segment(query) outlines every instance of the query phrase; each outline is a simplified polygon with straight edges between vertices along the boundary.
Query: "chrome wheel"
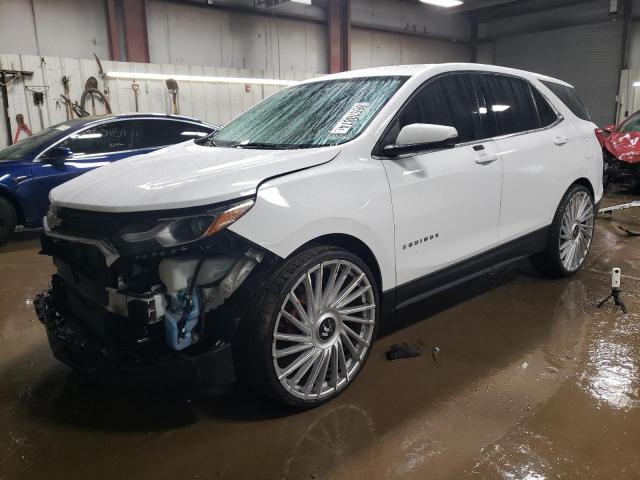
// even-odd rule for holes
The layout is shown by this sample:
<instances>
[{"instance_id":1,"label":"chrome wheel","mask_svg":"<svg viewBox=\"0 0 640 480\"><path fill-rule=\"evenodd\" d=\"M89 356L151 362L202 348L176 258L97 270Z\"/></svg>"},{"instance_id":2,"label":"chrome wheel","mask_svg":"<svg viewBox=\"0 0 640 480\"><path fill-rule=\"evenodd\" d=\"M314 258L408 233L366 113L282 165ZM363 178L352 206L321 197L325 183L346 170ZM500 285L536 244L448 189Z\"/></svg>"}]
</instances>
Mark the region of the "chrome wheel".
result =
<instances>
[{"instance_id":1,"label":"chrome wheel","mask_svg":"<svg viewBox=\"0 0 640 480\"><path fill-rule=\"evenodd\" d=\"M589 194L584 191L579 191L569 200L562 218L559 243L560 259L564 268L569 272L574 272L582 265L589 251L593 235L594 221L594 207L593 202Z\"/></svg>"},{"instance_id":2,"label":"chrome wheel","mask_svg":"<svg viewBox=\"0 0 640 480\"><path fill-rule=\"evenodd\" d=\"M375 326L376 312L376 299L371 282L365 273L355 264L346 260L328 260L312 267L296 281L282 303L274 326L272 344L272 357L276 376L284 389L297 398L304 400L317 400L333 395L347 386L360 368L365 359L371 343Z\"/></svg>"}]
</instances>

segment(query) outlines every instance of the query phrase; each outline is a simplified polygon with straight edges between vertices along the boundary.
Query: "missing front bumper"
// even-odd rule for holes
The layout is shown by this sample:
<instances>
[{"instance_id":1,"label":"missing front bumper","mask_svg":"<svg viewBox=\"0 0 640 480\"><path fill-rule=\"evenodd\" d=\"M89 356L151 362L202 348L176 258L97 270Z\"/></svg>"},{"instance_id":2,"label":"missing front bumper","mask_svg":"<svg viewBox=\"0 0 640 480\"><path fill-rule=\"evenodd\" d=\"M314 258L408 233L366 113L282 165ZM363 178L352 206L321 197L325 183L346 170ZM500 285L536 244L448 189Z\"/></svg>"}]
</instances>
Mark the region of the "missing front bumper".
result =
<instances>
[{"instance_id":1,"label":"missing front bumper","mask_svg":"<svg viewBox=\"0 0 640 480\"><path fill-rule=\"evenodd\" d=\"M125 383L165 384L186 383L214 386L226 385L236 381L232 351L230 343L220 342L207 350L193 355L182 353L167 353L144 359L132 357L126 360L114 354L111 346L107 345L94 335L68 308L62 280L54 278L53 287L37 296L34 302L37 315L46 328L48 340L54 356L60 361L77 370Z\"/></svg>"}]
</instances>

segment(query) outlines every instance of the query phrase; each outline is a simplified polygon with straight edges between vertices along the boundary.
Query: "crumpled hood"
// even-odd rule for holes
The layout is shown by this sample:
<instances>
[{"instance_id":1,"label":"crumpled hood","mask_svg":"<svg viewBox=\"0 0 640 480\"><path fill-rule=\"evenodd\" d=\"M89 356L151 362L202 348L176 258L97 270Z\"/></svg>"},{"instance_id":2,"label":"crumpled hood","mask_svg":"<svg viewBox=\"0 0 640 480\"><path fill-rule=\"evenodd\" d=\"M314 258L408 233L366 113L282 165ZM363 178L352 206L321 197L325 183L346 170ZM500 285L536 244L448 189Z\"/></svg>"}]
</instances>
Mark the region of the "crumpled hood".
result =
<instances>
[{"instance_id":1,"label":"crumpled hood","mask_svg":"<svg viewBox=\"0 0 640 480\"><path fill-rule=\"evenodd\" d=\"M614 132L604 139L604 144L608 151L618 159L625 162L633 164L640 162L640 133L636 132L623 133L621 132Z\"/></svg>"},{"instance_id":2,"label":"crumpled hood","mask_svg":"<svg viewBox=\"0 0 640 480\"><path fill-rule=\"evenodd\" d=\"M132 212L184 208L211 204L255 194L259 184L269 178L325 163L333 159L340 151L340 147L329 147L294 150L264 150L199 146L192 141L172 146L149 154L122 160L89 172L52 190L49 198L54 205L85 210L115 212Z\"/></svg>"}]
</instances>

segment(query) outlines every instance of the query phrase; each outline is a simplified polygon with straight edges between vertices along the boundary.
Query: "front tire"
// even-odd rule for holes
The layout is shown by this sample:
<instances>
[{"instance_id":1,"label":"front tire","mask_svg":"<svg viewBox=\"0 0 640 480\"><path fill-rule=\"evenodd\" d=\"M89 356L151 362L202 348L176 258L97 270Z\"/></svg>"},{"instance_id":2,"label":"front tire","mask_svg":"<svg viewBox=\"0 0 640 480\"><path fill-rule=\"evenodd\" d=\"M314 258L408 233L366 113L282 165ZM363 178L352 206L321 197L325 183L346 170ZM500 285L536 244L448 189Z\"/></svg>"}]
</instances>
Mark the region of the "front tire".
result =
<instances>
[{"instance_id":1,"label":"front tire","mask_svg":"<svg viewBox=\"0 0 640 480\"><path fill-rule=\"evenodd\" d=\"M248 328L241 340L241 371L251 384L273 399L291 406L308 408L320 405L336 397L354 381L367 360L378 322L379 293L375 278L365 263L352 253L338 247L315 247L297 254L276 271L269 280L248 318Z\"/></svg>"},{"instance_id":2,"label":"front tire","mask_svg":"<svg viewBox=\"0 0 640 480\"><path fill-rule=\"evenodd\" d=\"M4 244L10 237L13 233L17 223L17 215L15 209L11 203L4 198L0 197L0 245Z\"/></svg>"},{"instance_id":3,"label":"front tire","mask_svg":"<svg viewBox=\"0 0 640 480\"><path fill-rule=\"evenodd\" d=\"M590 191L584 185L574 184L560 202L550 229L548 244L545 251L531 258L533 264L543 273L549 276L559 278L574 275L582 266L590 250L594 233L595 209L593 197Z\"/></svg>"}]
</instances>

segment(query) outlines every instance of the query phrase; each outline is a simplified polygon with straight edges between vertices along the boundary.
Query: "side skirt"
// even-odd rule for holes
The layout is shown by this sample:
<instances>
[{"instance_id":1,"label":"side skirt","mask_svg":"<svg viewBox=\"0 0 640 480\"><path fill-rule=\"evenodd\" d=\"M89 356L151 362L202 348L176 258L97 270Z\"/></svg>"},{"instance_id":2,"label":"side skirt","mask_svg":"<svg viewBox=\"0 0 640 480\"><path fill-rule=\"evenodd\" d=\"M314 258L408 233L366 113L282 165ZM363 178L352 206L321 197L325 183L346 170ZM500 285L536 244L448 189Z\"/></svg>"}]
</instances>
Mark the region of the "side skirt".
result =
<instances>
[{"instance_id":1,"label":"side skirt","mask_svg":"<svg viewBox=\"0 0 640 480\"><path fill-rule=\"evenodd\" d=\"M399 286L383 293L383 314L389 314L396 310L422 300L454 286L458 285L493 270L497 269L544 250L548 243L550 227L546 227L466 260Z\"/></svg>"}]
</instances>

